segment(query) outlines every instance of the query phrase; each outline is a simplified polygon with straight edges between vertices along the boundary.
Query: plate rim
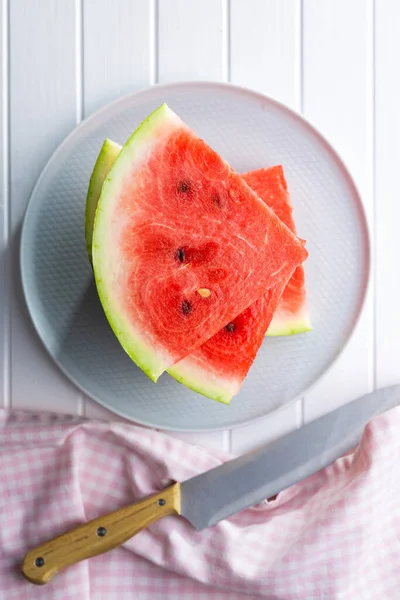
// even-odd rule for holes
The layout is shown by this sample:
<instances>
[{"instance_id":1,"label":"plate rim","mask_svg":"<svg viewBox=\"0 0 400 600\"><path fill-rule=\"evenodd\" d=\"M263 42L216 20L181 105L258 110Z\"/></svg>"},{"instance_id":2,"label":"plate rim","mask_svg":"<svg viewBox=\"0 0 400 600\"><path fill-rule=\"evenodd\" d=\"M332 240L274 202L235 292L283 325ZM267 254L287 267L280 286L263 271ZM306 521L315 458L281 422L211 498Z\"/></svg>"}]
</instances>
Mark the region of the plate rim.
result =
<instances>
[{"instance_id":1,"label":"plate rim","mask_svg":"<svg viewBox=\"0 0 400 600\"><path fill-rule=\"evenodd\" d=\"M62 373L76 388L102 407L134 424L164 431L195 433L207 433L237 429L249 426L263 419L270 418L293 405L304 395L308 394L333 368L353 337L361 316L364 310L371 286L372 259L371 228L359 189L349 169L334 145L306 118L296 110L290 107L271 96L246 87L228 82L189 80L155 84L134 92L127 93L112 101L105 104L92 113L71 130L69 134L65 137L50 156L31 190L23 216L19 246L19 272L22 288L24 301L32 324L39 339L47 354ZM168 90L181 87L190 88L199 86L209 88L221 88L230 90L234 93L247 94L262 102L267 102L288 113L293 118L307 126L310 130L332 154L353 189L359 215L359 221L362 226L364 236L365 252L364 258L366 271L361 300L359 304L357 315L349 329L349 333L345 341L329 364L314 381L298 396L265 414L225 426L207 427L184 427L160 426L144 419L134 418L108 404L102 400L93 396L67 370L53 354L43 338L30 304L24 273L24 249L28 217L33 208L33 200L37 190L58 157L76 134L103 113L120 104L158 90Z\"/></svg>"}]
</instances>

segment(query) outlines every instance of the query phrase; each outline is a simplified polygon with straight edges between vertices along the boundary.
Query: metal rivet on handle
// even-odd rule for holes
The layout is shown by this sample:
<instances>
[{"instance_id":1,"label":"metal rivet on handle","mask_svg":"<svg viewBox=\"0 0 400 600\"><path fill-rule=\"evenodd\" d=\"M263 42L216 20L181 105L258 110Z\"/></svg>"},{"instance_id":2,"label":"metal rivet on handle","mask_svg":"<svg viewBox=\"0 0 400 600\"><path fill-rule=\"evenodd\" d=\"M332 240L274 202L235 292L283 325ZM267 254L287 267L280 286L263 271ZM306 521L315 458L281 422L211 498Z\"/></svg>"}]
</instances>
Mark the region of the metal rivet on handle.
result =
<instances>
[{"instance_id":1,"label":"metal rivet on handle","mask_svg":"<svg viewBox=\"0 0 400 600\"><path fill-rule=\"evenodd\" d=\"M159 506L164 506L166 503L165 499L159 499L158 502Z\"/></svg>"},{"instance_id":2,"label":"metal rivet on handle","mask_svg":"<svg viewBox=\"0 0 400 600\"><path fill-rule=\"evenodd\" d=\"M43 558L41 557L37 557L39 558L36 558L35 562L35 566L40 567L44 566L45 562Z\"/></svg>"},{"instance_id":3,"label":"metal rivet on handle","mask_svg":"<svg viewBox=\"0 0 400 600\"><path fill-rule=\"evenodd\" d=\"M97 535L100 537L104 537L107 533L107 529L104 527L99 527L97 530Z\"/></svg>"}]
</instances>

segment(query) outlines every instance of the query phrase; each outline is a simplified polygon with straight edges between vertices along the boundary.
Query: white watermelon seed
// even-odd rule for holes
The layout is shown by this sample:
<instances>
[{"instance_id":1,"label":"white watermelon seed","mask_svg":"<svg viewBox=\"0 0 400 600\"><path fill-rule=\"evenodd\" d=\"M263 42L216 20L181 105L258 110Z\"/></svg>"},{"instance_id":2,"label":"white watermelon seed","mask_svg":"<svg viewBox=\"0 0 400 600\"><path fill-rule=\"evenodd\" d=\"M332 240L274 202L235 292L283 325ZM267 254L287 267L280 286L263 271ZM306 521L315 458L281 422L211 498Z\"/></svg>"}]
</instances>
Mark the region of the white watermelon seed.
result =
<instances>
[{"instance_id":1,"label":"white watermelon seed","mask_svg":"<svg viewBox=\"0 0 400 600\"><path fill-rule=\"evenodd\" d=\"M210 297L211 293L211 292L209 289L205 288L200 288L197 290L199 294L202 298L206 298Z\"/></svg>"}]
</instances>

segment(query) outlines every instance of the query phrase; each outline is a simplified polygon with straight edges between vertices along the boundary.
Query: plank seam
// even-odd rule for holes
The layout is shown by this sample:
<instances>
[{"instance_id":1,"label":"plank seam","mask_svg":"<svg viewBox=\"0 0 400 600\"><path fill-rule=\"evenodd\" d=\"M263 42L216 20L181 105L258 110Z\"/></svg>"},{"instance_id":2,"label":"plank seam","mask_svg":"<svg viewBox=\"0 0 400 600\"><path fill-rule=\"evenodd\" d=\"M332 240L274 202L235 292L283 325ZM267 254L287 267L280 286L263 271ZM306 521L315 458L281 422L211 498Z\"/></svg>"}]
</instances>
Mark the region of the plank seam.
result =
<instances>
[{"instance_id":1,"label":"plank seam","mask_svg":"<svg viewBox=\"0 0 400 600\"><path fill-rule=\"evenodd\" d=\"M84 119L84 58L83 53L84 47L83 30L84 8L83 4L84 0L75 0L75 66L76 80L75 84L76 94L76 123L77 125ZM87 407L86 406L85 395L80 391L77 396L77 412L79 416L85 416Z\"/></svg>"},{"instance_id":2,"label":"plank seam","mask_svg":"<svg viewBox=\"0 0 400 600\"><path fill-rule=\"evenodd\" d=\"M222 44L222 80L225 82L231 82L231 4L230 0L222 0L221 6L222 14L222 34L221 38Z\"/></svg>"},{"instance_id":3,"label":"plank seam","mask_svg":"<svg viewBox=\"0 0 400 600\"><path fill-rule=\"evenodd\" d=\"M150 58L150 84L153 85L158 83L159 79L159 5L158 0L151 0L150 5L150 31L149 38L150 50L149 54Z\"/></svg>"},{"instance_id":4,"label":"plank seam","mask_svg":"<svg viewBox=\"0 0 400 600\"><path fill-rule=\"evenodd\" d=\"M226 82L231 82L231 5L230 0L222 0L221 8L222 10L222 80ZM233 437L232 430L226 430L223 435L223 442L224 450L229 453L232 453Z\"/></svg>"},{"instance_id":5,"label":"plank seam","mask_svg":"<svg viewBox=\"0 0 400 600\"><path fill-rule=\"evenodd\" d=\"M10 291L10 235L11 227L10 176L11 172L10 165L10 121L9 117L10 105L10 42L9 38L10 26L10 13L9 0L3 0L2 5L2 79L3 99L2 122L3 138L2 142L3 158L3 182L4 218L3 231L5 246L4 274L5 278L5 289L3 290L4 314L4 328L3 351L4 367L3 378L3 408L11 408L11 314Z\"/></svg>"},{"instance_id":6,"label":"plank seam","mask_svg":"<svg viewBox=\"0 0 400 600\"><path fill-rule=\"evenodd\" d=\"M297 107L301 115L304 113L304 0L299 0L298 11L299 11L298 18L298 74L298 83L297 87L298 89ZM296 413L297 419L297 427L300 428L305 424L305 407L306 399L303 395L297 403L297 409Z\"/></svg>"},{"instance_id":7,"label":"plank seam","mask_svg":"<svg viewBox=\"0 0 400 600\"><path fill-rule=\"evenodd\" d=\"M75 50L76 62L76 122L78 124L84 119L84 58L83 54L84 46L83 31L84 11L83 0L76 0L75 12L76 16L75 22L76 26L76 46Z\"/></svg>"},{"instance_id":8,"label":"plank seam","mask_svg":"<svg viewBox=\"0 0 400 600\"><path fill-rule=\"evenodd\" d=\"M371 184L372 221L371 228L372 240L371 259L372 311L372 345L371 352L372 374L372 388L375 390L378 384L377 361L377 280L376 274L377 272L377 197L376 174L376 73L376 5L375 0L370 0L370 8L369 12L370 22L370 39L372 55L371 56L371 69L370 74L371 96L370 116L371 120L371 159L372 163L371 174L372 179Z\"/></svg>"},{"instance_id":9,"label":"plank seam","mask_svg":"<svg viewBox=\"0 0 400 600\"><path fill-rule=\"evenodd\" d=\"M299 37L298 44L299 59L298 66L298 109L301 115L304 113L304 0L299 0L299 14L298 37Z\"/></svg>"}]
</instances>

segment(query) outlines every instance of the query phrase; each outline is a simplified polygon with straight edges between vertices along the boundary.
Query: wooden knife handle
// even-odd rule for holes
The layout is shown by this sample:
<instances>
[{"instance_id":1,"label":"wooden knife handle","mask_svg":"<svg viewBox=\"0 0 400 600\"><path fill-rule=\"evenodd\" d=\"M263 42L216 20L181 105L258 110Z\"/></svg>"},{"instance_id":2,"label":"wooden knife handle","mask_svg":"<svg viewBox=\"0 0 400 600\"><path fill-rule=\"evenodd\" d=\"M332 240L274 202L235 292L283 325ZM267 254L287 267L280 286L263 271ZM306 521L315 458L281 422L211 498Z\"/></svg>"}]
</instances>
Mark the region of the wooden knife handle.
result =
<instances>
[{"instance_id":1,"label":"wooden knife handle","mask_svg":"<svg viewBox=\"0 0 400 600\"><path fill-rule=\"evenodd\" d=\"M180 483L175 483L161 492L148 497L136 503L95 519L49 541L28 552L25 557L22 566L22 572L26 579L35 584L44 584L48 582L61 570L75 563L106 552L122 544L137 533L162 517L173 514L180 514Z\"/></svg>"}]
</instances>

